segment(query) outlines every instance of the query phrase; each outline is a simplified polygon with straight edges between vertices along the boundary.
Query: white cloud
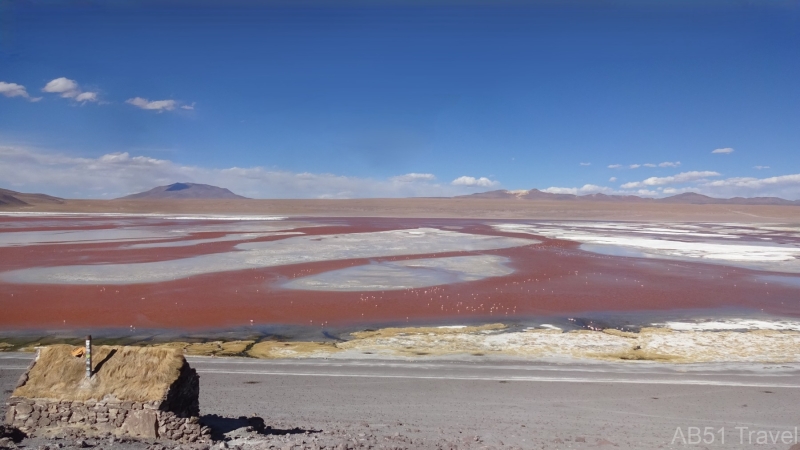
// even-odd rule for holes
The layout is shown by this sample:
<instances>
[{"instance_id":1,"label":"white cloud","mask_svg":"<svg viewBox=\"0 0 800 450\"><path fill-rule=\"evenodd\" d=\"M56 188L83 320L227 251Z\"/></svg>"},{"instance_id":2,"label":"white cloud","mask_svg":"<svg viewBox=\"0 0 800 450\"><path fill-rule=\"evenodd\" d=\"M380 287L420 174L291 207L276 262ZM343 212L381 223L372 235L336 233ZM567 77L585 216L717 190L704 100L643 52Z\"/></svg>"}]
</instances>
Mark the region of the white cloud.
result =
<instances>
[{"instance_id":1,"label":"white cloud","mask_svg":"<svg viewBox=\"0 0 800 450\"><path fill-rule=\"evenodd\" d=\"M392 177L390 179L391 181L398 182L404 182L406 183L410 182L414 182L427 181L425 182L435 181L436 177L432 174L426 173L408 173L408 174Z\"/></svg>"},{"instance_id":2,"label":"white cloud","mask_svg":"<svg viewBox=\"0 0 800 450\"><path fill-rule=\"evenodd\" d=\"M729 148L720 148L716 149L711 152L713 154L729 154L734 152L734 150L735 149L727 147Z\"/></svg>"},{"instance_id":3,"label":"white cloud","mask_svg":"<svg viewBox=\"0 0 800 450\"><path fill-rule=\"evenodd\" d=\"M93 92L82 92L75 97L75 100L79 102L88 101L97 101L97 93Z\"/></svg>"},{"instance_id":4,"label":"white cloud","mask_svg":"<svg viewBox=\"0 0 800 450\"><path fill-rule=\"evenodd\" d=\"M542 190L545 192L556 194L562 194L583 195L595 193L603 193L610 192L613 190L607 187L606 187L589 184L585 184L585 185L579 188L550 187Z\"/></svg>"},{"instance_id":5,"label":"white cloud","mask_svg":"<svg viewBox=\"0 0 800 450\"><path fill-rule=\"evenodd\" d=\"M195 102L194 102L190 105L184 105L180 106L181 109L188 110L194 110L195 104Z\"/></svg>"},{"instance_id":6,"label":"white cloud","mask_svg":"<svg viewBox=\"0 0 800 450\"><path fill-rule=\"evenodd\" d=\"M641 165L639 164L632 164L628 167L631 169L637 169L641 167Z\"/></svg>"},{"instance_id":7,"label":"white cloud","mask_svg":"<svg viewBox=\"0 0 800 450\"><path fill-rule=\"evenodd\" d=\"M650 163L647 163L643 164L644 167L653 168L658 166L655 164Z\"/></svg>"},{"instance_id":8,"label":"white cloud","mask_svg":"<svg viewBox=\"0 0 800 450\"><path fill-rule=\"evenodd\" d=\"M770 169L770 166L758 165L753 167L756 168L754 169L761 170Z\"/></svg>"},{"instance_id":9,"label":"white cloud","mask_svg":"<svg viewBox=\"0 0 800 450\"><path fill-rule=\"evenodd\" d=\"M76 81L68 79L64 77L50 80L41 91L51 93L60 93L62 96L71 98L77 96L79 91L78 85Z\"/></svg>"},{"instance_id":10,"label":"white cloud","mask_svg":"<svg viewBox=\"0 0 800 450\"><path fill-rule=\"evenodd\" d=\"M21 97L27 99L32 102L35 102L41 100L41 97L32 98L29 94L24 86L16 83L12 83L4 82L0 81L0 94L1 94L7 97Z\"/></svg>"},{"instance_id":11,"label":"white cloud","mask_svg":"<svg viewBox=\"0 0 800 450\"><path fill-rule=\"evenodd\" d=\"M475 192L470 186L436 183L433 174L408 174L382 179L354 177L325 173L300 173L262 167L204 168L141 155L132 155L127 152L111 153L92 158L78 157L32 149L0 145L0 178L5 186L15 190L42 192L58 196L78 198L111 198L142 191L180 181L205 183L228 188L238 194L255 198L329 198L451 196Z\"/></svg>"},{"instance_id":12,"label":"white cloud","mask_svg":"<svg viewBox=\"0 0 800 450\"><path fill-rule=\"evenodd\" d=\"M592 164L589 162L580 162L579 164L582 166L589 166Z\"/></svg>"},{"instance_id":13,"label":"white cloud","mask_svg":"<svg viewBox=\"0 0 800 450\"><path fill-rule=\"evenodd\" d=\"M69 79L65 77L61 77L52 80L46 84L42 91L48 93L58 94L62 97L72 99L78 102L94 102L98 101L98 92L85 92L81 90L79 84L74 80Z\"/></svg>"},{"instance_id":14,"label":"white cloud","mask_svg":"<svg viewBox=\"0 0 800 450\"><path fill-rule=\"evenodd\" d=\"M150 101L144 98L140 97L137 97L126 100L126 103L133 105L142 109L148 110L165 111L163 110L171 111L175 109L177 105L177 101L173 100L162 100Z\"/></svg>"},{"instance_id":15,"label":"white cloud","mask_svg":"<svg viewBox=\"0 0 800 450\"><path fill-rule=\"evenodd\" d=\"M501 183L491 180L489 178L483 177L478 178L467 176L462 176L457 178L451 182L451 185L456 186L486 187L492 187L497 186Z\"/></svg>"},{"instance_id":16,"label":"white cloud","mask_svg":"<svg viewBox=\"0 0 800 450\"><path fill-rule=\"evenodd\" d=\"M608 168L613 169L621 168L623 166L620 164L612 164L607 166Z\"/></svg>"},{"instance_id":17,"label":"white cloud","mask_svg":"<svg viewBox=\"0 0 800 450\"><path fill-rule=\"evenodd\" d=\"M762 178L744 177L730 178L723 180L717 180L706 183L702 186L710 188L728 187L737 188L745 188L757 192L762 192L764 188L773 187L800 187L800 174L784 175L776 177Z\"/></svg>"},{"instance_id":18,"label":"white cloud","mask_svg":"<svg viewBox=\"0 0 800 450\"><path fill-rule=\"evenodd\" d=\"M676 162L663 162L658 164L659 167L666 168L676 168L680 166L682 162L678 161L674 161Z\"/></svg>"},{"instance_id":19,"label":"white cloud","mask_svg":"<svg viewBox=\"0 0 800 450\"><path fill-rule=\"evenodd\" d=\"M615 177L611 177L609 180L609 182L616 182L617 180L617 178Z\"/></svg>"},{"instance_id":20,"label":"white cloud","mask_svg":"<svg viewBox=\"0 0 800 450\"><path fill-rule=\"evenodd\" d=\"M663 177L651 177L642 181L625 183L621 187L624 189L632 189L650 186L659 186L684 183L696 181L711 177L720 176L719 173L711 171L693 171L689 172L684 172L673 176Z\"/></svg>"}]
</instances>

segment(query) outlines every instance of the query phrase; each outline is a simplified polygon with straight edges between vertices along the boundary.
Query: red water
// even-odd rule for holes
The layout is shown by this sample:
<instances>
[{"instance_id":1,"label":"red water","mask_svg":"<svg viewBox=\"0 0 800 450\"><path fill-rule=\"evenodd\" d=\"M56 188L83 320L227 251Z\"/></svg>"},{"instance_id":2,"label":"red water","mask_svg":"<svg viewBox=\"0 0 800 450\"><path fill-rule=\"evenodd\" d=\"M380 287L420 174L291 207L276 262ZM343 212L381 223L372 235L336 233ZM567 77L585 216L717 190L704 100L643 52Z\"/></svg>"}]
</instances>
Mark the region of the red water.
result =
<instances>
[{"instance_id":1,"label":"red water","mask_svg":"<svg viewBox=\"0 0 800 450\"><path fill-rule=\"evenodd\" d=\"M566 315L592 311L660 311L694 308L750 308L774 314L800 316L800 288L757 282L754 271L717 265L597 255L580 250L575 242L538 238L543 244L479 253L507 256L516 272L511 275L437 287L379 292L332 292L285 290L276 285L286 279L367 263L367 260L343 260L211 274L167 282L118 286L0 284L0 328L7 330L94 327L197 328L224 328L255 324L335 325L358 323L475 319L502 320L507 317ZM126 263L164 260L232 250L236 242L220 242L184 247L144 249L123 249L119 243L42 245L0 248L0 271L34 267L80 264ZM507 233L498 233L482 221L410 219L335 219L342 225L302 228L306 234L352 233L424 226L447 227L459 226L461 232L513 236ZM192 237L207 238L221 236L227 233L202 233ZM413 259L432 255L389 257L382 260ZM471 254L463 253L437 253L435 257ZM286 239L282 236L257 240ZM330 224L333 219L317 219ZM5 222L21 219L1 218ZM512 235L533 239L531 235Z\"/></svg>"}]
</instances>

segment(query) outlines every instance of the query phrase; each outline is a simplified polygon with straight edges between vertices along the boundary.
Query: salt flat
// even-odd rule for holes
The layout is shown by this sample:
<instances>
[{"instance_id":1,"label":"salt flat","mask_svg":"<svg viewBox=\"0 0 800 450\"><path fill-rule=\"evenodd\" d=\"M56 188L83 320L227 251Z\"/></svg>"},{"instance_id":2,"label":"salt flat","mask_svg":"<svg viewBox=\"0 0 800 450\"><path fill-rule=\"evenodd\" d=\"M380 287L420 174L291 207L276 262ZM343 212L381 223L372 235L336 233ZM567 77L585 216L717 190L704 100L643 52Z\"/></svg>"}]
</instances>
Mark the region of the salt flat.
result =
<instances>
[{"instance_id":1,"label":"salt flat","mask_svg":"<svg viewBox=\"0 0 800 450\"><path fill-rule=\"evenodd\" d=\"M760 230L756 224L728 224L724 227L707 225L703 227L678 223L669 228L652 226L644 223L607 223L547 222L545 223L500 224L492 225L499 231L523 233L583 243L581 248L588 251L610 255L659 258L714 263L779 272L800 273L800 241L780 243L766 240L764 234L774 230ZM785 238L787 233L775 233ZM800 227L794 227L792 231L800 231Z\"/></svg>"}]
</instances>

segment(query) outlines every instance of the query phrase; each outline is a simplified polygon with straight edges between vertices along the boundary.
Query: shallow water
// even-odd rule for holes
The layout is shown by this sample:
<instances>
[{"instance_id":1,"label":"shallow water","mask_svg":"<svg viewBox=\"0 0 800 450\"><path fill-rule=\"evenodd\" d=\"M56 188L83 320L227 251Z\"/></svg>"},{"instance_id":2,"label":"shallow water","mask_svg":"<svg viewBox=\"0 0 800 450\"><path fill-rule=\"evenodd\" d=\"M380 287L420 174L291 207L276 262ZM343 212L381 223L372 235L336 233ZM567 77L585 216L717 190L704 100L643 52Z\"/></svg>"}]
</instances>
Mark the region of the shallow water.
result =
<instances>
[{"instance_id":1,"label":"shallow water","mask_svg":"<svg viewBox=\"0 0 800 450\"><path fill-rule=\"evenodd\" d=\"M107 284L118 285L163 282L204 274L323 261L451 252L491 250L537 244L536 240L470 234L429 228L420 228L412 230L396 230L380 232L293 237L276 241L245 243L236 245L235 251L197 256L174 260L125 264L75 265L24 269L0 273L0 280L11 283L52 284Z\"/></svg>"},{"instance_id":2,"label":"shallow water","mask_svg":"<svg viewBox=\"0 0 800 450\"><path fill-rule=\"evenodd\" d=\"M294 279L282 284L281 287L289 289L329 291L374 291L407 289L457 283L507 275L514 271L505 265L510 259L504 257L488 255L453 257L376 262L370 264L325 272L318 274Z\"/></svg>"}]
</instances>

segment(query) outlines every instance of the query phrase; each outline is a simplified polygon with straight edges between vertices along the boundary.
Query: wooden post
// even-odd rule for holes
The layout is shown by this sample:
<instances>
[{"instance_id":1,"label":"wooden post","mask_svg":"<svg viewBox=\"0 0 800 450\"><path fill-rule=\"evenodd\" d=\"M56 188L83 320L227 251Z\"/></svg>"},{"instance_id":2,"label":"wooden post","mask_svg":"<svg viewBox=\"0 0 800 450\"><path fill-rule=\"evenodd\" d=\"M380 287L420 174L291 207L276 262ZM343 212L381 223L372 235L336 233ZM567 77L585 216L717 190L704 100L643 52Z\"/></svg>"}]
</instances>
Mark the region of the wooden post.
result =
<instances>
[{"instance_id":1,"label":"wooden post","mask_svg":"<svg viewBox=\"0 0 800 450\"><path fill-rule=\"evenodd\" d=\"M92 375L92 359L91 352L92 348L91 339L91 335L87 335L85 343L86 347L85 351L86 363L86 379L90 379Z\"/></svg>"}]
</instances>

